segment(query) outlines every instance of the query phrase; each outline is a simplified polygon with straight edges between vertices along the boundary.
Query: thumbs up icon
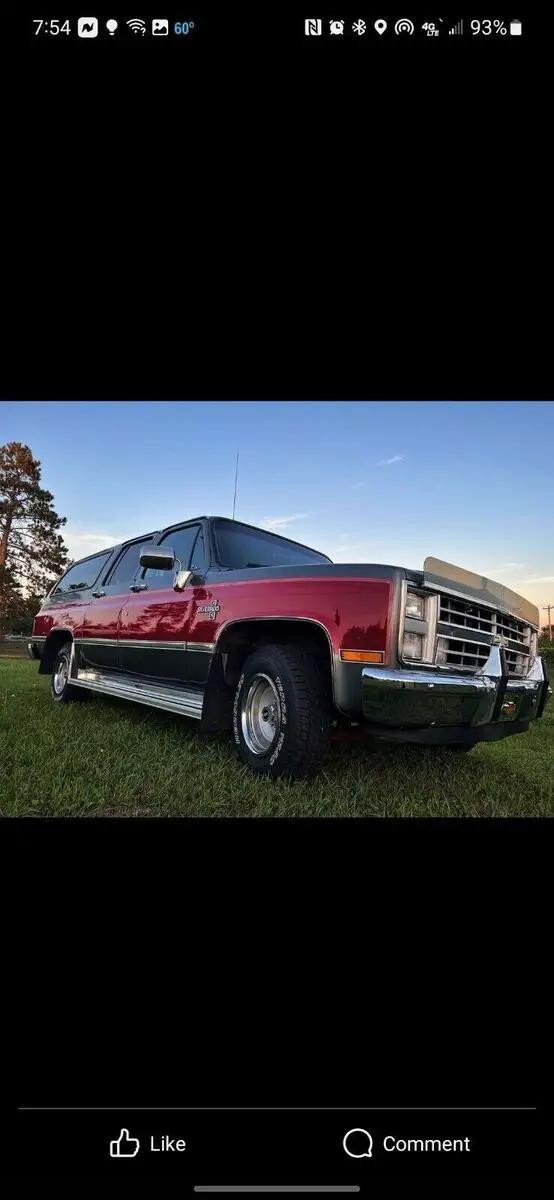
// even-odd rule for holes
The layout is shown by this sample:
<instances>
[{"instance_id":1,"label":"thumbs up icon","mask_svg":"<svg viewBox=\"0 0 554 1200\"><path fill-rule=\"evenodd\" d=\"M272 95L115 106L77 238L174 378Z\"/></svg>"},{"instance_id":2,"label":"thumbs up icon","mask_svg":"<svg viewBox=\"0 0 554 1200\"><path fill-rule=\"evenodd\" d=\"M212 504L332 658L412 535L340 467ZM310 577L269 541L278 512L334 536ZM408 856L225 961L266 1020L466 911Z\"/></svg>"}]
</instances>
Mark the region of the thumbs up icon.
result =
<instances>
[{"instance_id":1,"label":"thumbs up icon","mask_svg":"<svg viewBox=\"0 0 554 1200\"><path fill-rule=\"evenodd\" d=\"M110 1156L115 1157L133 1157L138 1153L140 1146L139 1140L135 1138L131 1138L127 1129L122 1128L118 1138L110 1141Z\"/></svg>"}]
</instances>

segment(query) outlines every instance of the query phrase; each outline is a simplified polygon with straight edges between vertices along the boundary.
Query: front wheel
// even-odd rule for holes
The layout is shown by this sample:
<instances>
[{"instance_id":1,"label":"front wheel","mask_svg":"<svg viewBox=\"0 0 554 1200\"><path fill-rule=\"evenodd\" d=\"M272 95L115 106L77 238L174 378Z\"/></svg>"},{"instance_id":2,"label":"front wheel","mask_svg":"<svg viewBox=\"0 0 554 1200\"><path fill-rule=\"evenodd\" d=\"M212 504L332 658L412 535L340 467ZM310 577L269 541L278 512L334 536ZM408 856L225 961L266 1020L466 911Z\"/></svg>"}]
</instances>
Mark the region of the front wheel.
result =
<instances>
[{"instance_id":1,"label":"front wheel","mask_svg":"<svg viewBox=\"0 0 554 1200\"><path fill-rule=\"evenodd\" d=\"M323 666L311 655L293 646L269 645L255 650L246 660L236 691L233 708L233 731L240 759L254 774L274 777L305 778L316 773L323 765L329 753L331 704L326 676Z\"/></svg>"}]
</instances>

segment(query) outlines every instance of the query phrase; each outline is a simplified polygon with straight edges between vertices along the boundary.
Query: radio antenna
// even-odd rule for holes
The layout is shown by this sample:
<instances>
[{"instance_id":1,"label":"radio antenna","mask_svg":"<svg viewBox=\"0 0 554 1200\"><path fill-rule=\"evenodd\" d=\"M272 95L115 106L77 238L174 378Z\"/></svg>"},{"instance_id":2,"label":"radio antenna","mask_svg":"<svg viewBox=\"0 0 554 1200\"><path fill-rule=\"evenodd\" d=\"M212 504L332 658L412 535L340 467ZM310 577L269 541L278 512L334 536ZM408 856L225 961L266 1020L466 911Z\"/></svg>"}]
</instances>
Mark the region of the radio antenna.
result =
<instances>
[{"instance_id":1,"label":"radio antenna","mask_svg":"<svg viewBox=\"0 0 554 1200\"><path fill-rule=\"evenodd\" d=\"M232 518L234 521L235 515L235 509L237 489L238 473L239 455L237 452L236 461L235 482L234 486L233 509Z\"/></svg>"}]
</instances>

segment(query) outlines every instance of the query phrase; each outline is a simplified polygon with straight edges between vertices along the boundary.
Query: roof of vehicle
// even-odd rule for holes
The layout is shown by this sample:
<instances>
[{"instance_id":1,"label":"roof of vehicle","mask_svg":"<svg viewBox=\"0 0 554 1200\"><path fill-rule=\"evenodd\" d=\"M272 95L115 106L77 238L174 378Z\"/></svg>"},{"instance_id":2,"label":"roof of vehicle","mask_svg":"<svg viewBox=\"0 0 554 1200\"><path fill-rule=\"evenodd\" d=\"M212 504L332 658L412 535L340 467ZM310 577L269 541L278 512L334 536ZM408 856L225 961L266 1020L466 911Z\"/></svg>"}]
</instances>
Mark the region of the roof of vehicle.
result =
<instances>
[{"instance_id":1,"label":"roof of vehicle","mask_svg":"<svg viewBox=\"0 0 554 1200\"><path fill-rule=\"evenodd\" d=\"M135 542L149 538L157 538L162 534L173 530L185 524L191 524L203 521L224 521L245 528L258 530L266 535L275 537L305 549L321 554L325 557L329 558L325 553L289 537L250 523L239 521L231 517L219 515L208 515L204 515L181 519L170 525L148 533L138 534L123 541L98 550L80 559L75 560L74 566L105 553L112 553Z\"/></svg>"}]
</instances>

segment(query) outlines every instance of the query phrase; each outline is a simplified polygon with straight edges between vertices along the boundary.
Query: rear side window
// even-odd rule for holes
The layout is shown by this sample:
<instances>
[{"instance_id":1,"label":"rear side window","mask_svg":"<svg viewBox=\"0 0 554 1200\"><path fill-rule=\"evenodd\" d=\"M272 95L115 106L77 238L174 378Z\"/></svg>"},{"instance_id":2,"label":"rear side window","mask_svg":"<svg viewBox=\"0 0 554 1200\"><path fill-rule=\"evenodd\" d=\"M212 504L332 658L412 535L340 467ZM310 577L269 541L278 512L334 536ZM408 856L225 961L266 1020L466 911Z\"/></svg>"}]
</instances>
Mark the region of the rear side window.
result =
<instances>
[{"instance_id":1,"label":"rear side window","mask_svg":"<svg viewBox=\"0 0 554 1200\"><path fill-rule=\"evenodd\" d=\"M139 558L144 546L151 543L151 539L146 538L127 547L123 552L106 582L106 586L112 586L118 584L130 584L132 581L139 566Z\"/></svg>"},{"instance_id":2,"label":"rear side window","mask_svg":"<svg viewBox=\"0 0 554 1200\"><path fill-rule=\"evenodd\" d=\"M59 582L51 594L71 593L92 587L102 569L107 564L112 551L107 552L73 565Z\"/></svg>"}]
</instances>

